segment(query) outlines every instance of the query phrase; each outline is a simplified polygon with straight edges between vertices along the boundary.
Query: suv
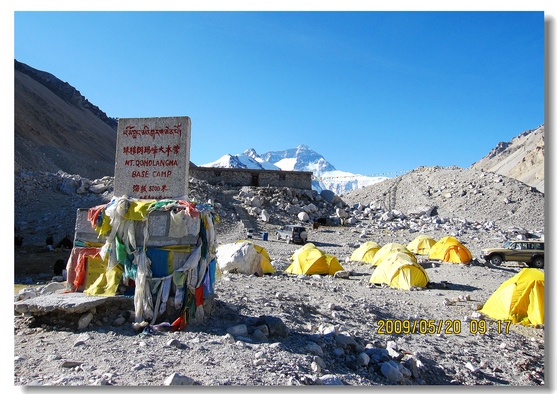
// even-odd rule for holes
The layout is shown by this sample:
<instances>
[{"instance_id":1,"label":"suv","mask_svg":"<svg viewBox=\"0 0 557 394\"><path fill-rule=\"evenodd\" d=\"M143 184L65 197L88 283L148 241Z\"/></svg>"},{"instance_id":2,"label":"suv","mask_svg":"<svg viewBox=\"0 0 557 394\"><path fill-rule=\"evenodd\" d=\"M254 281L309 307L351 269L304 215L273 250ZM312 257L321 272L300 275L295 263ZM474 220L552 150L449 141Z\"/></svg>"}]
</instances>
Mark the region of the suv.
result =
<instances>
[{"instance_id":1,"label":"suv","mask_svg":"<svg viewBox=\"0 0 557 394\"><path fill-rule=\"evenodd\" d=\"M481 251L481 258L496 266L500 266L502 262L509 261L513 261L525 263L530 267L537 268L544 268L544 241L507 241L502 247L485 249Z\"/></svg>"},{"instance_id":2,"label":"suv","mask_svg":"<svg viewBox=\"0 0 557 394\"><path fill-rule=\"evenodd\" d=\"M305 227L296 225L286 225L278 230L276 233L277 240L285 239L287 243L298 243L305 244L307 241L307 232Z\"/></svg>"}]
</instances>

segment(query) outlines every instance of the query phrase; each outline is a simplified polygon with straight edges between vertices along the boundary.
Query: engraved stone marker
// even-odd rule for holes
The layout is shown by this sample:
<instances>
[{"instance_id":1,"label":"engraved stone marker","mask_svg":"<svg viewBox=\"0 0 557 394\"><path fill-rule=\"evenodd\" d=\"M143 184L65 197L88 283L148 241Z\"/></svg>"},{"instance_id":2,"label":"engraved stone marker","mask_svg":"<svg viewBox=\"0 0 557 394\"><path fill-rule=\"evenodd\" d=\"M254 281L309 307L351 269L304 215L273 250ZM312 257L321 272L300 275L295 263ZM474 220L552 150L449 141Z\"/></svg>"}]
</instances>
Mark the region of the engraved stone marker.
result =
<instances>
[{"instance_id":1,"label":"engraved stone marker","mask_svg":"<svg viewBox=\"0 0 557 394\"><path fill-rule=\"evenodd\" d=\"M141 199L182 199L187 197L188 192L190 149L191 121L189 117L131 118L120 118L118 122L114 188L114 196L126 196Z\"/></svg>"}]
</instances>

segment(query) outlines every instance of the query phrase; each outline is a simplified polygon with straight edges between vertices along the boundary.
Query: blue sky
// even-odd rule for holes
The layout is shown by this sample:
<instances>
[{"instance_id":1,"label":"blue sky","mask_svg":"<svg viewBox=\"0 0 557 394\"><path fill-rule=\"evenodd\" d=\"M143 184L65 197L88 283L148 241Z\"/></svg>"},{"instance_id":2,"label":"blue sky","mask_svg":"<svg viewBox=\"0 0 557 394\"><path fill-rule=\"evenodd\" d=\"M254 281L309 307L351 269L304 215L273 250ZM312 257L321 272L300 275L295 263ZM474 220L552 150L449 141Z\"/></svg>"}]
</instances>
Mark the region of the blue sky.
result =
<instances>
[{"instance_id":1,"label":"blue sky","mask_svg":"<svg viewBox=\"0 0 557 394\"><path fill-rule=\"evenodd\" d=\"M366 175L383 175L431 165L467 167L484 156L501 141L509 141L522 132L544 124L544 10L538 6L537 11L342 11L209 11L67 12L14 10L14 58L34 68L48 72L78 89L88 100L113 118L188 116L192 119L190 160L199 165L252 148L259 153L308 145L340 170Z\"/></svg>"}]
</instances>

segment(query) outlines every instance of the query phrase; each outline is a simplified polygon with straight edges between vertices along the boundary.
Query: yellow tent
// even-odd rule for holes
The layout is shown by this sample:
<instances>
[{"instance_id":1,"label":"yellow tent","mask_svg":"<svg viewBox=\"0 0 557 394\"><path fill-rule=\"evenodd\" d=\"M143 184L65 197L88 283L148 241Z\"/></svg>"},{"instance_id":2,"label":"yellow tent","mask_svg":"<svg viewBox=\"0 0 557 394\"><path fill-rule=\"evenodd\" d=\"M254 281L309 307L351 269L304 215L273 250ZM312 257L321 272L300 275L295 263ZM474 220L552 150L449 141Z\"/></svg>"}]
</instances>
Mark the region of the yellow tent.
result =
<instances>
[{"instance_id":1,"label":"yellow tent","mask_svg":"<svg viewBox=\"0 0 557 394\"><path fill-rule=\"evenodd\" d=\"M264 274L277 272L271 263L271 259L266 249L263 247L252 242L253 241L245 240L240 240L236 242L239 243L244 242L252 244L257 252L261 255L261 262L262 270Z\"/></svg>"},{"instance_id":2,"label":"yellow tent","mask_svg":"<svg viewBox=\"0 0 557 394\"><path fill-rule=\"evenodd\" d=\"M441 260L445 262L460 263L469 263L472 259L472 255L470 251L455 238L451 236L445 236L438 241L430 248L429 259L434 260Z\"/></svg>"},{"instance_id":3,"label":"yellow tent","mask_svg":"<svg viewBox=\"0 0 557 394\"><path fill-rule=\"evenodd\" d=\"M338 271L344 270L336 257L325 253L314 246L309 248L304 249L303 247L296 251L292 257L294 261L284 271L293 274L304 274L308 275L319 274L332 275Z\"/></svg>"},{"instance_id":4,"label":"yellow tent","mask_svg":"<svg viewBox=\"0 0 557 394\"><path fill-rule=\"evenodd\" d=\"M422 255L429 255L430 249L436 242L431 236L422 234L416 237L406 246L408 250L415 254Z\"/></svg>"},{"instance_id":5,"label":"yellow tent","mask_svg":"<svg viewBox=\"0 0 557 394\"><path fill-rule=\"evenodd\" d=\"M339 271L343 271L344 269L341 265L337 257L329 254L325 254L326 260L329 267L329 274L332 275L336 272Z\"/></svg>"},{"instance_id":6,"label":"yellow tent","mask_svg":"<svg viewBox=\"0 0 557 394\"><path fill-rule=\"evenodd\" d=\"M524 268L511 278L502 283L498 289L489 297L480 312L489 317L496 320L510 320L514 324L531 325L544 324L544 273L538 269L532 268Z\"/></svg>"},{"instance_id":7,"label":"yellow tent","mask_svg":"<svg viewBox=\"0 0 557 394\"><path fill-rule=\"evenodd\" d=\"M371 241L367 241L359 246L355 251L351 254L350 261L357 261L370 263L372 260L375 254L381 247L380 245L375 242Z\"/></svg>"},{"instance_id":8,"label":"yellow tent","mask_svg":"<svg viewBox=\"0 0 557 394\"><path fill-rule=\"evenodd\" d=\"M408 290L412 287L425 287L429 282L429 278L425 270L409 255L403 252L391 252L376 268L370 278L370 283L379 284L386 284L394 288Z\"/></svg>"},{"instance_id":9,"label":"yellow tent","mask_svg":"<svg viewBox=\"0 0 557 394\"><path fill-rule=\"evenodd\" d=\"M301 247L297 249L291 257L291 260L295 260L296 259L298 254L305 250L313 248L316 248L316 245L312 243L308 242Z\"/></svg>"},{"instance_id":10,"label":"yellow tent","mask_svg":"<svg viewBox=\"0 0 557 394\"><path fill-rule=\"evenodd\" d=\"M378 265L390 254L396 252L401 252L407 254L412 258L414 262L418 262L412 252L407 249L404 245L397 243L387 243L376 252L373 258L370 263L374 266Z\"/></svg>"}]
</instances>

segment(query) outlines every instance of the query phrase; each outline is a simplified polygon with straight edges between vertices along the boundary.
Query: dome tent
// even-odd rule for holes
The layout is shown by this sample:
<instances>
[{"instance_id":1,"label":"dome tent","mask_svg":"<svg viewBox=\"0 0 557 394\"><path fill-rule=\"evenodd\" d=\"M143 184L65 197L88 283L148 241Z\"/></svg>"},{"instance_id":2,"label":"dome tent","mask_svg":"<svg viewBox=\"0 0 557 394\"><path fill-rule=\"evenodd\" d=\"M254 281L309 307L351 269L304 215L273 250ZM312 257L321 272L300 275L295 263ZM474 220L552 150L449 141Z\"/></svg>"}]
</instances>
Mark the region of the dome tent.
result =
<instances>
[{"instance_id":1,"label":"dome tent","mask_svg":"<svg viewBox=\"0 0 557 394\"><path fill-rule=\"evenodd\" d=\"M415 254L420 255L428 255L431 248L436 242L430 235L421 234L416 237L406 246L408 250Z\"/></svg>"},{"instance_id":2,"label":"dome tent","mask_svg":"<svg viewBox=\"0 0 557 394\"><path fill-rule=\"evenodd\" d=\"M250 275L254 274L258 276L263 276L262 263L262 255L258 252L253 244L249 242L236 242L238 243L220 244L216 250L216 258L218 266L222 272L235 272Z\"/></svg>"},{"instance_id":3,"label":"dome tent","mask_svg":"<svg viewBox=\"0 0 557 394\"><path fill-rule=\"evenodd\" d=\"M305 250L313 248L316 248L316 245L310 242L308 242L301 247L297 249L291 257L290 260L296 260L298 254Z\"/></svg>"},{"instance_id":4,"label":"dome tent","mask_svg":"<svg viewBox=\"0 0 557 394\"><path fill-rule=\"evenodd\" d=\"M389 254L397 252L401 252L407 254L412 258L415 263L417 260L413 253L407 249L404 245L397 243L387 243L376 252L371 262L370 263L374 266L379 265Z\"/></svg>"},{"instance_id":5,"label":"dome tent","mask_svg":"<svg viewBox=\"0 0 557 394\"><path fill-rule=\"evenodd\" d=\"M257 253L261 255L261 266L263 273L264 274L275 273L276 271L272 264L271 263L271 259L269 255L267 250L262 246L256 244L251 241L247 240L240 240L235 243L242 243L244 242L252 244L257 252Z\"/></svg>"},{"instance_id":6,"label":"dome tent","mask_svg":"<svg viewBox=\"0 0 557 394\"><path fill-rule=\"evenodd\" d=\"M325 254L326 260L329 267L329 274L332 275L338 271L343 271L344 269L341 265L337 257L333 255L327 254Z\"/></svg>"},{"instance_id":7,"label":"dome tent","mask_svg":"<svg viewBox=\"0 0 557 394\"><path fill-rule=\"evenodd\" d=\"M380 245L375 242L371 241L367 241L359 246L358 248L354 250L350 257L349 261L356 261L370 263L376 253L381 247Z\"/></svg>"},{"instance_id":8,"label":"dome tent","mask_svg":"<svg viewBox=\"0 0 557 394\"><path fill-rule=\"evenodd\" d=\"M325 253L316 247L306 247L307 244L295 252L292 257L293 262L285 269L285 272L298 275L301 274L312 275L316 274L327 275L333 275L335 272L344 270L336 257Z\"/></svg>"},{"instance_id":9,"label":"dome tent","mask_svg":"<svg viewBox=\"0 0 557 394\"><path fill-rule=\"evenodd\" d=\"M514 276L502 283L498 289L490 296L479 312L495 320L509 320L514 324L531 325L544 324L544 273L538 269L532 268L524 268Z\"/></svg>"},{"instance_id":10,"label":"dome tent","mask_svg":"<svg viewBox=\"0 0 557 394\"><path fill-rule=\"evenodd\" d=\"M472 259L471 252L454 237L450 236L445 236L435 243L431 248L428 257L432 260L440 260L445 262L460 263L469 263Z\"/></svg>"},{"instance_id":11,"label":"dome tent","mask_svg":"<svg viewBox=\"0 0 557 394\"><path fill-rule=\"evenodd\" d=\"M370 283L379 284L386 284L394 288L408 290L412 287L425 287L429 282L429 278L423 267L416 263L413 257L403 252L391 252L376 268L369 279Z\"/></svg>"}]
</instances>

